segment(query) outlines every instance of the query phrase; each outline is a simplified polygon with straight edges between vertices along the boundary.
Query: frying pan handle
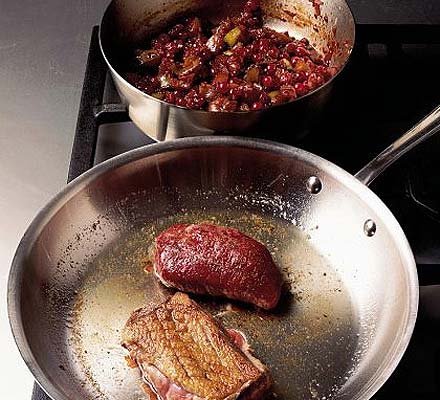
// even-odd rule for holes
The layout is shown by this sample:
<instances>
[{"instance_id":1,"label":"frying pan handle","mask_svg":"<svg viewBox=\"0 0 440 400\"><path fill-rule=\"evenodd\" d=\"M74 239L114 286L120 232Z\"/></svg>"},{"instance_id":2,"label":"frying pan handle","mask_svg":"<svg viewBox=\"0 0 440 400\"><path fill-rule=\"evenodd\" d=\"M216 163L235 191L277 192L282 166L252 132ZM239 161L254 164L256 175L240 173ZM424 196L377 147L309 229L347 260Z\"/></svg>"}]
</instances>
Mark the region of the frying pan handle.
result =
<instances>
[{"instance_id":1,"label":"frying pan handle","mask_svg":"<svg viewBox=\"0 0 440 400\"><path fill-rule=\"evenodd\" d=\"M429 114L377 156L361 169L355 176L363 183L367 186L389 166L407 152L420 143L424 141L436 133L440 130L440 106L438 106Z\"/></svg>"}]
</instances>

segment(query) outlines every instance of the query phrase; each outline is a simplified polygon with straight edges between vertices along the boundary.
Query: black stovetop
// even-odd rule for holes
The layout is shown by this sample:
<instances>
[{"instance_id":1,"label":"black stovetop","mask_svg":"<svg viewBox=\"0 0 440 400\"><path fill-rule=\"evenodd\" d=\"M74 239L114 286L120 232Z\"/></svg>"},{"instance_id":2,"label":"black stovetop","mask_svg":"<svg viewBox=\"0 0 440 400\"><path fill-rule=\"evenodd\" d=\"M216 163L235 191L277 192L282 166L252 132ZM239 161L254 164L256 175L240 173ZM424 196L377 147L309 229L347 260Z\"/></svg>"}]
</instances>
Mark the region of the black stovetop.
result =
<instances>
[{"instance_id":1,"label":"black stovetop","mask_svg":"<svg viewBox=\"0 0 440 400\"><path fill-rule=\"evenodd\" d=\"M322 119L301 142L292 143L287 131L282 137L268 136L267 139L277 140L303 148L319 155L354 173L407 129L440 102L440 25L370 25L357 25L357 44L349 65L337 79L330 103ZM434 136L395 164L375 182L372 188L392 210L407 235L416 257L421 286L421 304L415 331L408 349L396 371L373 399L410 398L420 400L440 398L440 287L426 286L440 282L440 218L440 136ZM96 26L93 32L69 174L69 181L104 159L153 141L136 129L129 119L115 92L99 50ZM36 384L32 399L48 399Z\"/></svg>"}]
</instances>

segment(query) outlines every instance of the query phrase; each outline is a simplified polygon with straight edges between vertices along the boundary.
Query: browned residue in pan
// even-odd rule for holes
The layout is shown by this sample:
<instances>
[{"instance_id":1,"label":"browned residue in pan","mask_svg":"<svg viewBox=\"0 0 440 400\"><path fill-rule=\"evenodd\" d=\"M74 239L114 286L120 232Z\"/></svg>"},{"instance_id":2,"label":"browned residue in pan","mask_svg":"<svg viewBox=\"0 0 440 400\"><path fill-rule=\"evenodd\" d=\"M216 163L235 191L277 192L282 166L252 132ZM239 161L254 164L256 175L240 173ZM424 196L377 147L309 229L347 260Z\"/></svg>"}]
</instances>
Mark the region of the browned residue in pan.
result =
<instances>
[{"instance_id":1,"label":"browned residue in pan","mask_svg":"<svg viewBox=\"0 0 440 400\"><path fill-rule=\"evenodd\" d=\"M132 33L143 32L146 37L159 32L172 22L182 17L187 14L194 12L195 10L190 8L190 3L186 1L178 1L166 6L145 14L132 26Z\"/></svg>"},{"instance_id":2,"label":"browned residue in pan","mask_svg":"<svg viewBox=\"0 0 440 400\"><path fill-rule=\"evenodd\" d=\"M331 61L341 48L340 44L336 41L336 28L335 26L332 30L332 37L329 38L327 42L327 46L324 52L324 60L327 61Z\"/></svg>"},{"instance_id":3,"label":"browned residue in pan","mask_svg":"<svg viewBox=\"0 0 440 400\"><path fill-rule=\"evenodd\" d=\"M323 5L323 2L320 0L309 0L312 4L315 11L315 16L317 17L321 15L321 5Z\"/></svg>"},{"instance_id":4,"label":"browned residue in pan","mask_svg":"<svg viewBox=\"0 0 440 400\"><path fill-rule=\"evenodd\" d=\"M125 358L127 365L131 368L136 368L137 366L136 362L129 356L125 356Z\"/></svg>"},{"instance_id":5,"label":"browned residue in pan","mask_svg":"<svg viewBox=\"0 0 440 400\"><path fill-rule=\"evenodd\" d=\"M336 39L337 35L336 26L329 26L334 22L329 20L328 16L323 13L321 7L323 3L321 0L309 0L313 7L306 7L300 4L291 4L273 0L264 2L264 17L282 21L291 26L299 28L305 32L308 30L314 33L305 35L324 57L326 61L328 61L335 66L340 66L336 60L340 59L345 61L345 55L350 51L351 47L344 46L340 45Z\"/></svg>"},{"instance_id":6,"label":"browned residue in pan","mask_svg":"<svg viewBox=\"0 0 440 400\"><path fill-rule=\"evenodd\" d=\"M281 10L290 17L292 18L292 21L297 15L297 13L286 9Z\"/></svg>"},{"instance_id":7,"label":"browned residue in pan","mask_svg":"<svg viewBox=\"0 0 440 400\"><path fill-rule=\"evenodd\" d=\"M300 27L315 26L313 22L308 15L306 15L300 12L293 12L289 10L285 9L282 9L283 17L285 17L287 22L293 22L295 25Z\"/></svg>"},{"instance_id":8,"label":"browned residue in pan","mask_svg":"<svg viewBox=\"0 0 440 400\"><path fill-rule=\"evenodd\" d=\"M121 330L130 314L135 308L147 306L153 307L163 302L172 292L161 284L153 274L144 271L148 250L158 233L175 223L208 221L237 228L265 244L280 267L287 283L279 306L272 313L247 305L218 298L203 296L195 298L203 307L221 321L226 328L238 329L244 333L260 359L269 366L275 380L274 388L278 396L288 400L310 398L309 382L317 382L321 385L313 389L320 397L332 395L342 385L352 366L357 337L357 324L349 296L334 267L313 249L307 236L297 228L270 217L247 213L238 213L230 211L218 213L199 211L179 214L159 220L144 227L114 246L91 266L79 293L73 315L72 339L73 357L94 393L102 393L104 398L128 388L141 394L139 375L128 367L124 359L125 353L120 345ZM279 352L280 342L284 351ZM119 395L120 399L132 398Z\"/></svg>"},{"instance_id":9,"label":"browned residue in pan","mask_svg":"<svg viewBox=\"0 0 440 400\"><path fill-rule=\"evenodd\" d=\"M158 400L158 398L154 391L153 391L149 385L145 383L142 383L140 384L141 388L147 397L148 400Z\"/></svg>"},{"instance_id":10,"label":"browned residue in pan","mask_svg":"<svg viewBox=\"0 0 440 400\"><path fill-rule=\"evenodd\" d=\"M151 273L153 270L153 265L152 261L149 257L141 261L142 266L144 271L147 273Z\"/></svg>"}]
</instances>

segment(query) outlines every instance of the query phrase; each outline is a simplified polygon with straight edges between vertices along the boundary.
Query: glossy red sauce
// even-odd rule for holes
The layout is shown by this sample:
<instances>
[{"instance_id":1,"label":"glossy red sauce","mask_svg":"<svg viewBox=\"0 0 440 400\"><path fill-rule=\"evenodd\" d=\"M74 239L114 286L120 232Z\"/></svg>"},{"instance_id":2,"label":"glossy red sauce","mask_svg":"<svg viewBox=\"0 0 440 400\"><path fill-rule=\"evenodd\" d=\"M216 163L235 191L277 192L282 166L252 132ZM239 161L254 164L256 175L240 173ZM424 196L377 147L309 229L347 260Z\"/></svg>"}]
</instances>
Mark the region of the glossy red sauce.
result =
<instances>
[{"instance_id":1,"label":"glossy red sauce","mask_svg":"<svg viewBox=\"0 0 440 400\"><path fill-rule=\"evenodd\" d=\"M299 40L292 37L286 32L279 32L263 26L263 20L259 0L249 0L240 14L223 20L215 27L197 17L187 18L148 42L145 49L137 49L130 64L130 70L125 76L128 81L139 89L161 100L184 107L219 112L259 110L275 105L285 103L306 95L326 82L337 72L337 68L331 66L310 44L306 38Z\"/></svg>"}]
</instances>

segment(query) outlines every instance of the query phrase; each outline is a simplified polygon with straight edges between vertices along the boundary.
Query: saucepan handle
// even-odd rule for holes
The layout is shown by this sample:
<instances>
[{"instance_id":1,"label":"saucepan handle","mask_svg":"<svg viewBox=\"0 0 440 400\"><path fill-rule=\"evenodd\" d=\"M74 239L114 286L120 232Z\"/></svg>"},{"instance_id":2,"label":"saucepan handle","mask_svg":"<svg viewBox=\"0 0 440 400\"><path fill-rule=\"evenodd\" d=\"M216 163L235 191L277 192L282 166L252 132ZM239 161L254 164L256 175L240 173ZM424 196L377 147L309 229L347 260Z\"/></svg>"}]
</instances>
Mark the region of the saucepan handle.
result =
<instances>
[{"instance_id":1,"label":"saucepan handle","mask_svg":"<svg viewBox=\"0 0 440 400\"><path fill-rule=\"evenodd\" d=\"M363 183L367 186L389 166L407 152L420 143L424 141L436 133L440 130L440 106L438 106L429 114L377 156L361 169L355 176Z\"/></svg>"}]
</instances>

